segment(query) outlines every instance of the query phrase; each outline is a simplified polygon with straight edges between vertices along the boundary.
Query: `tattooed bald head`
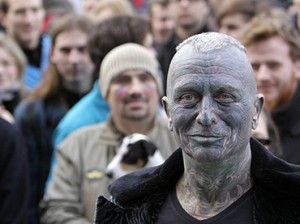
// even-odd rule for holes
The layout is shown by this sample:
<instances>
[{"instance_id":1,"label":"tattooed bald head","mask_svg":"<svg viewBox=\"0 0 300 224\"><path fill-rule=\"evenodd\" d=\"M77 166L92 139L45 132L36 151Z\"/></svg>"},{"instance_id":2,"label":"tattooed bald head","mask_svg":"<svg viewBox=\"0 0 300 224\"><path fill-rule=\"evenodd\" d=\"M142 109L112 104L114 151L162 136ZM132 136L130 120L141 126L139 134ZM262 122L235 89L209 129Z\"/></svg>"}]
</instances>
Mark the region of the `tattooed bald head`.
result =
<instances>
[{"instance_id":1,"label":"tattooed bald head","mask_svg":"<svg viewBox=\"0 0 300 224\"><path fill-rule=\"evenodd\" d=\"M170 65L167 83L167 97L163 97L163 104L169 119L170 129L174 131L179 145L184 151L188 155L194 158L209 160L222 160L231 156L239 150L243 150L249 147L249 141L251 134L251 129L256 128L258 118L263 102L263 97L257 94L256 84L252 68L247 56L245 48L235 39L224 34L211 32L197 35L190 37L179 45L176 53L172 60Z\"/></svg>"},{"instance_id":2,"label":"tattooed bald head","mask_svg":"<svg viewBox=\"0 0 300 224\"><path fill-rule=\"evenodd\" d=\"M196 57L200 60L198 62L194 68L201 66L205 67L214 66L215 70L220 60L224 63L226 63L228 69L236 70L240 70L240 78L244 79L247 78L246 82L247 86L251 87L251 92L254 91L256 92L256 84L252 68L247 56L245 47L241 43L235 39L227 35L215 32L208 32L192 36L184 41L176 48L177 52L174 57L170 65L168 76L167 93L168 93L172 84L170 86L170 79L174 75L179 75L182 73L177 73L179 68L185 63L189 64L189 61ZM192 65L189 65L190 69L193 69ZM187 67L185 70L180 72L188 71ZM234 60L230 60L230 58L234 58ZM213 71L218 72L218 69ZM202 70L203 73L206 70Z\"/></svg>"}]
</instances>

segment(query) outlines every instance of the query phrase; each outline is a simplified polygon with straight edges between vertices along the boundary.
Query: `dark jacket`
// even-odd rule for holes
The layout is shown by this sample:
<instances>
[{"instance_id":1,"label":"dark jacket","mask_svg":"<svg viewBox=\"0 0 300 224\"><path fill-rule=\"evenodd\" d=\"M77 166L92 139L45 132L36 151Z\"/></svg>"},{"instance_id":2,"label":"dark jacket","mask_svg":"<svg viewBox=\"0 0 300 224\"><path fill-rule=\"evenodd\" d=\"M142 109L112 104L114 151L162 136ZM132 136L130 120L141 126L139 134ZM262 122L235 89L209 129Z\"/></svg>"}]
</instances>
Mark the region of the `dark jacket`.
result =
<instances>
[{"instance_id":1,"label":"dark jacket","mask_svg":"<svg viewBox=\"0 0 300 224\"><path fill-rule=\"evenodd\" d=\"M113 223L131 224L136 223L154 223L158 216L160 209L169 193L183 173L183 161L181 149L177 149L162 166L145 169L120 178L113 183L109 188L115 204L100 196L97 202L97 207L95 220L96 224ZM254 186L254 217L258 224L293 224L300 223L300 166L293 165L277 158L261 145L254 140L251 140L252 162L251 170Z\"/></svg>"},{"instance_id":2,"label":"dark jacket","mask_svg":"<svg viewBox=\"0 0 300 224\"><path fill-rule=\"evenodd\" d=\"M29 173L27 157L25 146L24 142L21 135L17 129L12 125L1 118L0 119L0 224L23 224L27 223L26 219L27 213L29 194Z\"/></svg>"},{"instance_id":3,"label":"dark jacket","mask_svg":"<svg viewBox=\"0 0 300 224\"><path fill-rule=\"evenodd\" d=\"M40 200L43 198L45 186L50 168L53 149L52 142L52 134L55 128L68 109L74 105L80 98L79 95L65 91L60 96L44 99L27 99L23 101L16 107L14 115L15 115L16 124L20 129L25 141L29 157L30 175L30 195L28 215L29 216L30 224L34 224L39 223L39 219L38 208Z\"/></svg>"},{"instance_id":4,"label":"dark jacket","mask_svg":"<svg viewBox=\"0 0 300 224\"><path fill-rule=\"evenodd\" d=\"M300 165L300 148L299 150L300 142L300 121L299 117L300 113L300 84L298 84L297 90L294 96L291 101L287 106L276 111L271 112L272 118L278 130L280 138L282 151L283 153L281 157L283 159L290 163L296 164Z\"/></svg>"}]
</instances>

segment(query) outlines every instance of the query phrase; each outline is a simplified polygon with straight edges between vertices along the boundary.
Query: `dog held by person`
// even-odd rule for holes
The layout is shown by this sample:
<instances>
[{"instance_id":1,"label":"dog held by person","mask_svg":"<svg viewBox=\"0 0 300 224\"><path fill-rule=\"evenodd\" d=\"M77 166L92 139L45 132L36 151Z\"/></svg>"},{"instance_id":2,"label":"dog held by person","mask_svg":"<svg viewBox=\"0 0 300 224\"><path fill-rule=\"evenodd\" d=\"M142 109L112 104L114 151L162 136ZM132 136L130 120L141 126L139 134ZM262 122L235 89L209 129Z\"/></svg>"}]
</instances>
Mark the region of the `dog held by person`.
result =
<instances>
[{"instance_id":1,"label":"dog held by person","mask_svg":"<svg viewBox=\"0 0 300 224\"><path fill-rule=\"evenodd\" d=\"M124 175L139 169L147 167L156 166L162 164L164 160L161 154L157 149L156 145L150 141L150 139L145 135L137 133L133 134L125 137L116 155L113 159L108 165L105 173L109 178L116 179Z\"/></svg>"}]
</instances>

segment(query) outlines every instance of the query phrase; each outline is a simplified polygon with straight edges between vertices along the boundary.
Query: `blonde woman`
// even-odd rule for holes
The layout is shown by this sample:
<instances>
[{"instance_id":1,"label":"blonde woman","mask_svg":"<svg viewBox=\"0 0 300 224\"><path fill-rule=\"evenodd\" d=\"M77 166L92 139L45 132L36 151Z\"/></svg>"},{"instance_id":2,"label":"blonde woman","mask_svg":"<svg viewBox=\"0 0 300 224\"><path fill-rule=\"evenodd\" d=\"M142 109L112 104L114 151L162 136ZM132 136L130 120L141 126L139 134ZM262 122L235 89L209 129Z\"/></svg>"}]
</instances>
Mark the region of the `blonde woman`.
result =
<instances>
[{"instance_id":1,"label":"blonde woman","mask_svg":"<svg viewBox=\"0 0 300 224\"><path fill-rule=\"evenodd\" d=\"M1 104L0 109L0 117L1 117L12 123L14 120L12 115L16 106L26 95L28 91L25 88L23 84L23 75L26 64L26 58L19 46L12 40L7 37L4 33L0 33L0 100Z\"/></svg>"}]
</instances>

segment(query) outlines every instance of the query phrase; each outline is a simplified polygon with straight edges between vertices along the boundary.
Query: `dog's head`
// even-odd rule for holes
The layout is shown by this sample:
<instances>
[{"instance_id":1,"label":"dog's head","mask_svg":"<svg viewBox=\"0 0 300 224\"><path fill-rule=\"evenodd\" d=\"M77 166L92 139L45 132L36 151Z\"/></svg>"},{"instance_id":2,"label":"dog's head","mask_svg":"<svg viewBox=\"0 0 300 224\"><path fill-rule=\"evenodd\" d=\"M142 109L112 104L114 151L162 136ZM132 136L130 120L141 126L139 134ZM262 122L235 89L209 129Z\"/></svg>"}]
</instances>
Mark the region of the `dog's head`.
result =
<instances>
[{"instance_id":1,"label":"dog's head","mask_svg":"<svg viewBox=\"0 0 300 224\"><path fill-rule=\"evenodd\" d=\"M153 166L161 164L164 160L154 144L150 140L147 136L140 134L136 133L131 135L124 138L122 143L116 155L113 159L108 165L106 171L106 175L111 178L115 179L120 177L133 171L140 169L144 167Z\"/></svg>"}]
</instances>

